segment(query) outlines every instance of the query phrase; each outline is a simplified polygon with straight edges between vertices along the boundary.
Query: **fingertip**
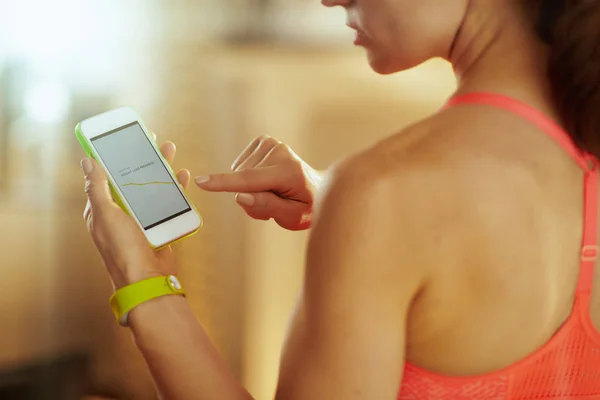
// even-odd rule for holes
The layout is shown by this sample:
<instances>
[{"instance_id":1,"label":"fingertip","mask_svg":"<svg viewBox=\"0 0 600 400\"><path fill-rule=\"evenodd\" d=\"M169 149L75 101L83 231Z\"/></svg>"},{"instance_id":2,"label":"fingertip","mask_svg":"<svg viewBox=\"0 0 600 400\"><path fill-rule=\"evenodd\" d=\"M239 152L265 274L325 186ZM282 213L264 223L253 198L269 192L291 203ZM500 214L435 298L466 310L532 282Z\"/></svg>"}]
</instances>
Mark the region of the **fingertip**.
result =
<instances>
[{"instance_id":1,"label":"fingertip","mask_svg":"<svg viewBox=\"0 0 600 400\"><path fill-rule=\"evenodd\" d=\"M170 141L165 141L167 142L164 142L163 146L166 147L173 148L171 149L176 150L176 144L174 142Z\"/></svg>"},{"instance_id":2,"label":"fingertip","mask_svg":"<svg viewBox=\"0 0 600 400\"><path fill-rule=\"evenodd\" d=\"M173 142L167 141L160 146L160 149L161 153L168 163L172 163L176 153L176 147L174 143Z\"/></svg>"},{"instance_id":3,"label":"fingertip","mask_svg":"<svg viewBox=\"0 0 600 400\"><path fill-rule=\"evenodd\" d=\"M247 207L251 207L255 205L256 199L254 195L253 194L245 193L238 193L235 197L237 203L243 206Z\"/></svg>"},{"instance_id":4,"label":"fingertip","mask_svg":"<svg viewBox=\"0 0 600 400\"><path fill-rule=\"evenodd\" d=\"M93 169L93 165L90 159L88 158L83 158L80 163L80 164L85 176L89 175L89 174Z\"/></svg>"},{"instance_id":5,"label":"fingertip","mask_svg":"<svg viewBox=\"0 0 600 400\"><path fill-rule=\"evenodd\" d=\"M191 175L189 170L185 169L183 169L178 171L176 175L179 182L185 191L187 189L189 185Z\"/></svg>"}]
</instances>

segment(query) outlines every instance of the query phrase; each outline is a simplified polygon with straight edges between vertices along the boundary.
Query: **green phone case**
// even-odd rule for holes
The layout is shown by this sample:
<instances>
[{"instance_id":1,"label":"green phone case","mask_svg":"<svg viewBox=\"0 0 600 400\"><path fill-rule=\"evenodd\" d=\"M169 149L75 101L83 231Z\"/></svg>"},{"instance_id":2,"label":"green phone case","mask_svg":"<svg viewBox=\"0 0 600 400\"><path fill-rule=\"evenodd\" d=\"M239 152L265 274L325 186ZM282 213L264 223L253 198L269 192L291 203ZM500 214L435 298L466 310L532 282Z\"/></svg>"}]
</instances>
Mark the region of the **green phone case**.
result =
<instances>
[{"instance_id":1,"label":"green phone case","mask_svg":"<svg viewBox=\"0 0 600 400\"><path fill-rule=\"evenodd\" d=\"M82 123L80 121L75 128L75 134L87 157L97 160L92 150L91 144L84 134L81 128ZM200 226L194 231L162 246L156 247L149 243L154 250L158 250L190 237L197 233L203 225L203 218L198 212L193 203L186 197L186 201L190 204L191 208L199 215L200 221ZM114 188L113 184L109 181L109 185L113 199L118 206L125 212L133 218L127 207L125 205L124 201L118 191ZM164 164L174 176L174 173L170 166L162 156L159 150L158 152L159 156ZM143 126L142 122L138 120L138 122ZM108 170L104 172L108 174Z\"/></svg>"}]
</instances>

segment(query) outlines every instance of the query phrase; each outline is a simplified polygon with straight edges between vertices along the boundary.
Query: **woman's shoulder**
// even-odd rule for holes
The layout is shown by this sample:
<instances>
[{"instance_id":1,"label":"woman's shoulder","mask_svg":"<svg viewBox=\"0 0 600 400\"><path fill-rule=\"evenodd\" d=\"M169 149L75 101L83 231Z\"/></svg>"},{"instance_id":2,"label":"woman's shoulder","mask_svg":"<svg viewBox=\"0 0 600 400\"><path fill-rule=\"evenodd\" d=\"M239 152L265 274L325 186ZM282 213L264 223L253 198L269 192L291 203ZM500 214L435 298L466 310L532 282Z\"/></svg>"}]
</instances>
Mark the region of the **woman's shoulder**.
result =
<instances>
[{"instance_id":1,"label":"woman's shoulder","mask_svg":"<svg viewBox=\"0 0 600 400\"><path fill-rule=\"evenodd\" d=\"M484 136L477 133L477 124L462 123L458 125L454 116L442 115L419 122L379 142L336 163L328 172L326 189L320 195L320 199L327 200L333 209L350 202L355 206L340 208L346 212L341 218L352 218L358 210L384 210L382 216L368 223L383 225L394 224L397 237L409 236L415 251L421 248L427 253L433 238L443 238L448 247L455 251L465 244L477 241L481 230L492 224L497 224L496 216L505 215L519 198L513 194L520 186L517 181L522 174L493 151L494 145L487 142ZM521 194L526 195L525 179Z\"/></svg>"},{"instance_id":2,"label":"woman's shoulder","mask_svg":"<svg viewBox=\"0 0 600 400\"><path fill-rule=\"evenodd\" d=\"M333 165L329 172L331 179L364 189L380 185L389 185L408 199L414 200L416 206L422 206L425 198L444 198L447 205L452 207L454 199L459 206L465 202L465 197L475 199L482 194L482 188L502 187L501 182L509 182L513 184L517 175L523 175L523 170L519 170L519 166L523 166L519 139L507 134L502 127L496 129L493 118L471 110L450 109L413 124L356 153L352 154ZM494 182L489 181L490 175L495 177Z\"/></svg>"},{"instance_id":3,"label":"woman's shoulder","mask_svg":"<svg viewBox=\"0 0 600 400\"><path fill-rule=\"evenodd\" d=\"M330 184L347 192L366 193L381 193L386 196L390 195L403 199L394 203L399 206L403 205L406 211L414 215L415 208L426 210L430 216L433 210L464 204L464 196L471 196L476 184L478 173L472 164L477 157L477 162L486 163L486 154L478 153L476 148L468 142L463 132L440 118L434 117L410 126L374 144L335 163L328 171L326 180ZM434 203L437 207L431 208ZM440 204L442 197L444 201Z\"/></svg>"}]
</instances>

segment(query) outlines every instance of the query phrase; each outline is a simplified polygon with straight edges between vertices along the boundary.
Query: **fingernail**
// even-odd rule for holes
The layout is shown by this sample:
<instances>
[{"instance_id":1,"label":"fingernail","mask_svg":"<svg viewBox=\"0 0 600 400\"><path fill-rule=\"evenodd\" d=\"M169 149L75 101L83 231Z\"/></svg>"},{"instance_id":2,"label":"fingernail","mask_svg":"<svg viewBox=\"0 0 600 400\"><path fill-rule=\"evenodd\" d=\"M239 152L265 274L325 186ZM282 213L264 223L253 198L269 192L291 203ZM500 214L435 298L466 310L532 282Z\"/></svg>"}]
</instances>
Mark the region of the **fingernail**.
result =
<instances>
[{"instance_id":1,"label":"fingernail","mask_svg":"<svg viewBox=\"0 0 600 400\"><path fill-rule=\"evenodd\" d=\"M82 168L85 175L87 175L91 172L93 167L91 161L87 158L85 158L81 160L81 168Z\"/></svg>"},{"instance_id":2,"label":"fingernail","mask_svg":"<svg viewBox=\"0 0 600 400\"><path fill-rule=\"evenodd\" d=\"M198 176L200 177L196 177L195 180L196 184L202 184L207 182L211 179L210 178L209 176Z\"/></svg>"},{"instance_id":3,"label":"fingernail","mask_svg":"<svg viewBox=\"0 0 600 400\"><path fill-rule=\"evenodd\" d=\"M236 196L236 201L240 204L246 206L253 206L255 202L255 196L251 194L243 193L241 193Z\"/></svg>"}]
</instances>

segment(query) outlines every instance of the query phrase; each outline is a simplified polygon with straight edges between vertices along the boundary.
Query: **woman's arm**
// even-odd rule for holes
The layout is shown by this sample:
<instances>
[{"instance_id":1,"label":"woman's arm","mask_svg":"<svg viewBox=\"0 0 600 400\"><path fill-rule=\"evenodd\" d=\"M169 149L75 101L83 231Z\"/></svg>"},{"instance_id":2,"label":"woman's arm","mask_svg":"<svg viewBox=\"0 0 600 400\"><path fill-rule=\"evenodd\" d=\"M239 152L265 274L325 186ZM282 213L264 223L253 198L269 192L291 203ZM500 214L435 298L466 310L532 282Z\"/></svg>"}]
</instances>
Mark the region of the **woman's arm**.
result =
<instances>
[{"instance_id":1,"label":"woman's arm","mask_svg":"<svg viewBox=\"0 0 600 400\"><path fill-rule=\"evenodd\" d=\"M409 232L412 217L402 218L402 209L410 210L409 202L398 195L403 184L402 179L385 174L386 166L378 159L366 156L333 170L318 211L309 243L304 289L295 314L282 359L277 399L286 400L312 399L316 400L337 399L369 400L374 399L396 399L400 387L404 365L405 331L407 314L410 304L423 282L423 267L415 262L416 249L402 232Z\"/></svg>"},{"instance_id":2,"label":"woman's arm","mask_svg":"<svg viewBox=\"0 0 600 400\"><path fill-rule=\"evenodd\" d=\"M394 194L394 182L354 166L334 173L324 194L309 244L305 286L291 328L283 355L277 398L282 400L379 399L394 399L397 395L402 375L405 340L405 321L408 307L422 280L421 269L410 264L411 251L399 236L398 225L392 216L399 206L399 200ZM159 391L164 399L234 400L251 398L224 363L183 298L170 296L148 302L131 312L131 328L138 346L149 366Z\"/></svg>"},{"instance_id":3,"label":"woman's arm","mask_svg":"<svg viewBox=\"0 0 600 400\"><path fill-rule=\"evenodd\" d=\"M166 296L151 301L133 310L129 315L130 326L137 346L145 359L154 380L156 388L162 399L169 400L186 400L190 399L213 400L244 400L252 398L236 379L215 348L204 330L195 317L187 301L181 296Z\"/></svg>"}]
</instances>

